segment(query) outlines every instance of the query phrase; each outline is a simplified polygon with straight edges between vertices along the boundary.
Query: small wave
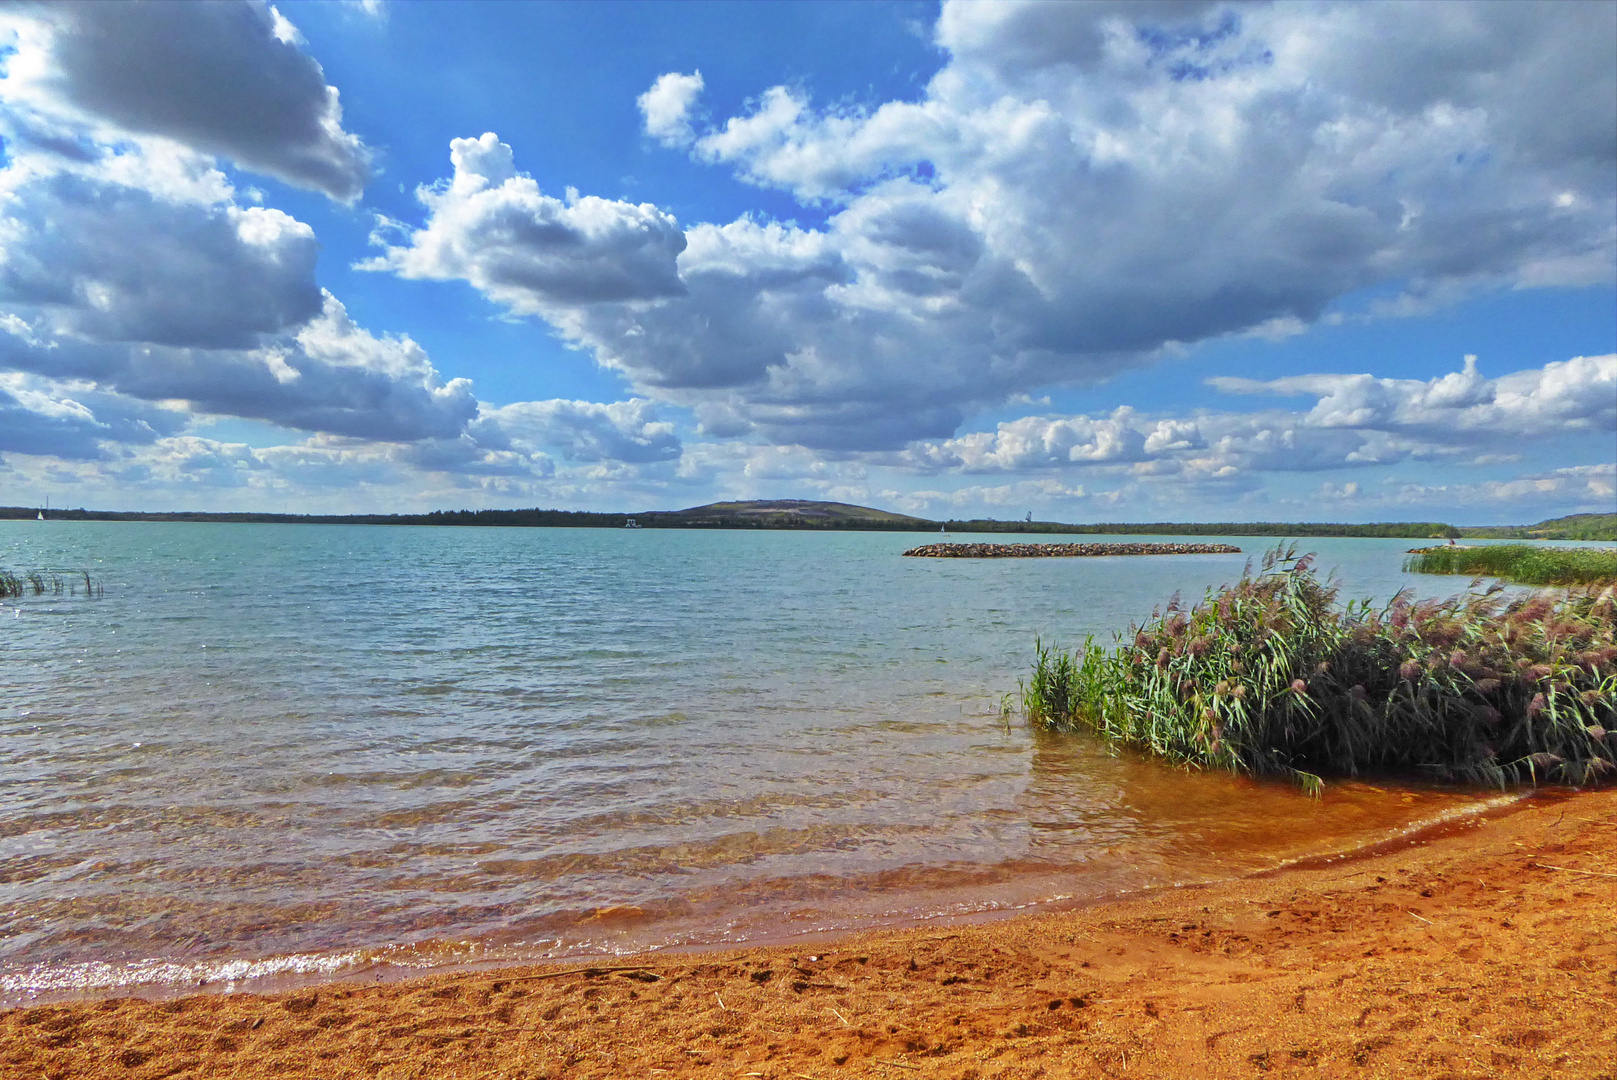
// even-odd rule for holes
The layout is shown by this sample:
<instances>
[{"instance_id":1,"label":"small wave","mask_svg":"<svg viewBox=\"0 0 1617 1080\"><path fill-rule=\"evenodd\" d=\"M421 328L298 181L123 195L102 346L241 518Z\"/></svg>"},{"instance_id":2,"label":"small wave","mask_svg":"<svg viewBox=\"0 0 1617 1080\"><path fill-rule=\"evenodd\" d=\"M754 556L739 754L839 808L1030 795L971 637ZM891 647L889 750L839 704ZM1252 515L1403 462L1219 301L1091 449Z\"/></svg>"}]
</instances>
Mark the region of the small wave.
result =
<instances>
[{"instance_id":1,"label":"small wave","mask_svg":"<svg viewBox=\"0 0 1617 1080\"><path fill-rule=\"evenodd\" d=\"M39 965L21 972L0 975L0 997L9 998L54 993L86 993L142 987L186 988L224 984L228 987L238 983L284 976L313 976L327 979L345 971L377 962L373 951L362 950L330 954L299 954L256 959L234 959L182 962L150 959L119 964L96 961L59 965Z\"/></svg>"},{"instance_id":2,"label":"small wave","mask_svg":"<svg viewBox=\"0 0 1617 1080\"><path fill-rule=\"evenodd\" d=\"M271 992L377 973L378 978L395 978L436 969L553 960L562 944L559 939L545 939L500 947L477 942L438 940L318 953L303 953L254 958L223 958L189 961L147 959L118 963L96 961L34 966L25 970L0 974L0 1007L131 992L144 996L163 997L170 993L231 992L244 989Z\"/></svg>"},{"instance_id":3,"label":"small wave","mask_svg":"<svg viewBox=\"0 0 1617 1080\"><path fill-rule=\"evenodd\" d=\"M358 977L396 978L430 970L552 962L571 957L618 956L663 950L764 944L890 927L987 920L1108 901L1155 890L1180 888L1352 859L1395 845L1418 843L1433 831L1503 810L1535 797L1532 792L1506 794L1441 810L1356 843L1311 852L1244 873L1175 875L1167 880L1124 880L1114 877L1093 889L1074 891L1060 868L1040 867L1055 874L1030 890L996 895L960 896L958 889L1004 880L1010 864L965 873L959 866L862 876L862 894L883 878L904 876L908 892L927 878L926 896L910 896L911 903L850 907L812 903L802 908L776 905L760 920L741 918L737 911L696 913L696 926L689 921L688 905L615 905L570 912L522 940L502 943L440 939L320 953L302 953L250 959L144 960L116 963L97 961L41 966L0 974L0 1005L133 992L145 996L245 989L266 992ZM808 898L803 888L814 880L823 888L842 893L847 881L792 878L798 903ZM1024 872L1034 868L1026 863L1015 863ZM785 880L767 882L778 890Z\"/></svg>"},{"instance_id":4,"label":"small wave","mask_svg":"<svg viewBox=\"0 0 1617 1080\"><path fill-rule=\"evenodd\" d=\"M1489 813L1520 804L1543 795L1541 791L1523 790L1503 794L1475 802L1447 807L1433 814L1420 818L1381 834L1340 848L1311 852L1278 862L1273 870L1328 863L1375 853L1388 846L1407 842L1411 844L1418 843L1421 836L1443 826L1484 816Z\"/></svg>"}]
</instances>

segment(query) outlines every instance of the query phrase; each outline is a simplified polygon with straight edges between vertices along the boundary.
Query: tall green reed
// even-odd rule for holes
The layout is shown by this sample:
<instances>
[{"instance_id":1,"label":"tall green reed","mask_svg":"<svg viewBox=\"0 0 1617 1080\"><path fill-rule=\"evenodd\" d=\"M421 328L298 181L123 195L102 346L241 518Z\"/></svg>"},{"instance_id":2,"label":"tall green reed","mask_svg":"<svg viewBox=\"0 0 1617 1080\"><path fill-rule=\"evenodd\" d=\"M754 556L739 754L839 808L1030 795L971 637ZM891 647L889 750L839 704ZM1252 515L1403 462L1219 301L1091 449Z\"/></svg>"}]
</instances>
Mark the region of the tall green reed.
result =
<instances>
[{"instance_id":1,"label":"tall green reed","mask_svg":"<svg viewBox=\"0 0 1617 1080\"><path fill-rule=\"evenodd\" d=\"M1617 548L1549 548L1523 544L1473 546L1439 546L1412 551L1404 564L1405 571L1432 574L1456 574L1498 577L1523 584L1552 585L1584 584L1617 580Z\"/></svg>"},{"instance_id":2,"label":"tall green reed","mask_svg":"<svg viewBox=\"0 0 1617 1080\"><path fill-rule=\"evenodd\" d=\"M1506 601L1496 588L1440 601L1413 602L1405 592L1380 609L1358 601L1338 606L1335 582L1319 578L1308 555L1279 547L1267 554L1257 575L1249 565L1238 582L1207 593L1202 602L1186 610L1177 597L1109 651L1089 640L1075 656L1039 646L1033 677L1023 688L1023 711L1032 723L1054 730L1090 729L1112 743L1143 750L1184 766L1289 777L1317 796L1325 774L1412 773L1435 779L1495 784L1555 782L1589 784L1617 779L1617 640L1617 608L1611 587Z\"/></svg>"}]
</instances>

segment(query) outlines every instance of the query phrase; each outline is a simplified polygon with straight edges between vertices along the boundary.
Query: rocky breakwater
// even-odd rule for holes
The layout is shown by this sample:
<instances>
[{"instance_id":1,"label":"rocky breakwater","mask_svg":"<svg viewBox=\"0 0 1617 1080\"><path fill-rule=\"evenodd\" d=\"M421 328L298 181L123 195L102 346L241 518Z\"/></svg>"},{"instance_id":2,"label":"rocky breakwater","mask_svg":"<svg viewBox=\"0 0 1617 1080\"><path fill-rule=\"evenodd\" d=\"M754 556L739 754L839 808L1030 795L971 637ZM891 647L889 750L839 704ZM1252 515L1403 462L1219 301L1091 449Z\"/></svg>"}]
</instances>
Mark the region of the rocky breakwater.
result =
<instances>
[{"instance_id":1,"label":"rocky breakwater","mask_svg":"<svg viewBox=\"0 0 1617 1080\"><path fill-rule=\"evenodd\" d=\"M959 558L1079 557L1112 556L1203 554L1241 554L1243 549L1229 544L1175 543L1074 543L1000 544L978 543L941 543L920 546L903 552L908 557Z\"/></svg>"}]
</instances>

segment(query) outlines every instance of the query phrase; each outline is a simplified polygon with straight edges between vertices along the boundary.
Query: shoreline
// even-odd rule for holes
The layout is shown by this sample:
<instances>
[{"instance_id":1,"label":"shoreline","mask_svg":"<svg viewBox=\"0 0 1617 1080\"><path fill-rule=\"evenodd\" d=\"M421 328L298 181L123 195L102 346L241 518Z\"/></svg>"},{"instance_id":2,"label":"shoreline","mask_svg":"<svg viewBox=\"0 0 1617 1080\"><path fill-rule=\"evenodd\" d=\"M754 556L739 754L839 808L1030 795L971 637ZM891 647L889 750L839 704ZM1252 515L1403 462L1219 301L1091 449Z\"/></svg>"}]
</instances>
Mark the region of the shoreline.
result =
<instances>
[{"instance_id":1,"label":"shoreline","mask_svg":"<svg viewBox=\"0 0 1617 1080\"><path fill-rule=\"evenodd\" d=\"M1252 876L1005 918L834 935L827 941L655 953L583 963L437 972L383 982L338 982L278 993L205 994L166 1000L104 998L0 1011L0 1077L197 1076L618 1076L907 1077L1368 1075L1612 1075L1611 1015L1617 1007L1617 935L1610 918L1617 891L1617 790L1546 795L1437 826L1364 852L1306 860Z\"/></svg>"},{"instance_id":2,"label":"shoreline","mask_svg":"<svg viewBox=\"0 0 1617 1080\"><path fill-rule=\"evenodd\" d=\"M941 927L975 926L1130 902L1156 895L1259 879L1299 868L1323 867L1414 847L1466 827L1477 820L1510 815L1533 803L1569 797L1570 789L1546 788L1498 792L1481 801L1453 806L1397 826L1349 846L1331 846L1285 858L1272 866L1195 880L1161 882L1108 891L1058 895L1009 904L896 915L889 918L806 930L781 929L732 940L692 940L612 950L560 952L544 956L497 956L478 959L409 961L390 959L390 955L414 954L424 943L248 957L222 963L224 970L258 970L260 974L224 975L208 961L150 960L132 966L151 977L101 983L71 983L59 986L8 987L0 977L0 1011L38 1006L83 1004L124 997L157 1003L193 996L252 994L267 996L318 990L322 987L347 983L402 982L435 976L477 974L508 969L613 964L628 958L693 956L747 949L765 949L829 943L861 935ZM69 971L96 965L88 962L69 966Z\"/></svg>"}]
</instances>

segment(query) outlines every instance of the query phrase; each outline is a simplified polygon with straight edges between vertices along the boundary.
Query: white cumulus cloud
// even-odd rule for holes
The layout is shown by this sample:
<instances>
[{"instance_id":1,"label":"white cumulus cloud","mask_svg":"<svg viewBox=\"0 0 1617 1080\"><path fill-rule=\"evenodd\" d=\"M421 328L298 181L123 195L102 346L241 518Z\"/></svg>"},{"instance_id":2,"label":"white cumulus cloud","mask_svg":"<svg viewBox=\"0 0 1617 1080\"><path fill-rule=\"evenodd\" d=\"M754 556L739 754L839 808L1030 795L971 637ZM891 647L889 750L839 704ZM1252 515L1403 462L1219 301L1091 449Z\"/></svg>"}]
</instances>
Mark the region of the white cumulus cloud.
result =
<instances>
[{"instance_id":1,"label":"white cumulus cloud","mask_svg":"<svg viewBox=\"0 0 1617 1080\"><path fill-rule=\"evenodd\" d=\"M667 461L680 457L682 446L672 423L658 418L652 403L643 399L604 403L560 399L516 403L502 407L485 409L476 431L482 440L505 439L518 446L558 448L566 458L577 461L616 461L634 463Z\"/></svg>"},{"instance_id":2,"label":"white cumulus cloud","mask_svg":"<svg viewBox=\"0 0 1617 1080\"><path fill-rule=\"evenodd\" d=\"M359 139L343 129L338 90L326 82L321 65L300 50L301 37L280 12L260 0L222 0L206 3L157 0L140 3L59 2L12 6L0 20L0 31L10 30L17 48L0 83L0 94L11 104L47 118L67 118L138 135L160 136L201 152L226 156L241 166L350 202L359 196L369 172L370 152Z\"/></svg>"},{"instance_id":3,"label":"white cumulus cloud","mask_svg":"<svg viewBox=\"0 0 1617 1080\"><path fill-rule=\"evenodd\" d=\"M696 76L665 74L639 99L648 134L754 184L784 190L824 219L816 228L752 217L680 228L655 206L542 195L492 136L454 142L455 174L423 195L428 220L371 265L409 276L465 279L514 311L536 315L630 380L637 392L694 409L707 433L832 450L880 450L953 436L967 416L1058 385L1093 383L1180 345L1224 336L1298 334L1343 296L1399 282L1406 310L1488 288L1611 281L1617 261L1617 80L1606 44L1617 32L1617 7L1609 4L948 4L936 32L950 58L916 100L818 108L806 90L766 86L743 112L702 127L695 118Z\"/></svg>"},{"instance_id":4,"label":"white cumulus cloud","mask_svg":"<svg viewBox=\"0 0 1617 1080\"><path fill-rule=\"evenodd\" d=\"M689 75L673 72L662 75L637 100L646 133L665 146L676 147L688 144L695 138L691 123L691 110L704 88L704 80L699 70Z\"/></svg>"},{"instance_id":5,"label":"white cumulus cloud","mask_svg":"<svg viewBox=\"0 0 1617 1080\"><path fill-rule=\"evenodd\" d=\"M1318 401L1306 418L1317 427L1367 429L1410 434L1444 441L1555 436L1568 432L1617 430L1617 353L1601 356L1577 357L1489 380L1479 373L1475 356L1466 357L1463 370L1426 381L1372 377L1368 375L1305 375L1266 381L1221 377L1208 382L1226 392L1318 395Z\"/></svg>"},{"instance_id":6,"label":"white cumulus cloud","mask_svg":"<svg viewBox=\"0 0 1617 1080\"><path fill-rule=\"evenodd\" d=\"M999 423L993 431L973 432L946 440L922 441L885 460L920 472L952 471L960 474L1072 470L1157 479L1223 481L1258 475L1377 468L1411 460L1479 461L1478 450L1506 438L1516 450L1554 444L1586 434L1617 432L1617 355L1574 358L1489 379L1479 373L1475 356L1466 357L1462 370L1429 380L1394 380L1362 375L1308 374L1267 381L1227 378L1208 380L1216 389L1239 394L1314 395L1318 403L1306 411L1275 409L1252 412L1197 410L1186 416L1144 416L1125 406L1106 416L1032 416Z\"/></svg>"},{"instance_id":7,"label":"white cumulus cloud","mask_svg":"<svg viewBox=\"0 0 1617 1080\"><path fill-rule=\"evenodd\" d=\"M454 139L450 146L454 173L449 183L417 192L430 215L426 228L406 232L403 244L387 244L387 229L377 234L385 253L363 265L368 269L391 270L406 278L465 279L513 311L561 319L571 307L615 301L646 300L683 293L675 262L687 241L672 216L649 204L637 205L569 193L564 200L543 194L533 180L516 172L510 148L490 132L478 138Z\"/></svg>"}]
</instances>

